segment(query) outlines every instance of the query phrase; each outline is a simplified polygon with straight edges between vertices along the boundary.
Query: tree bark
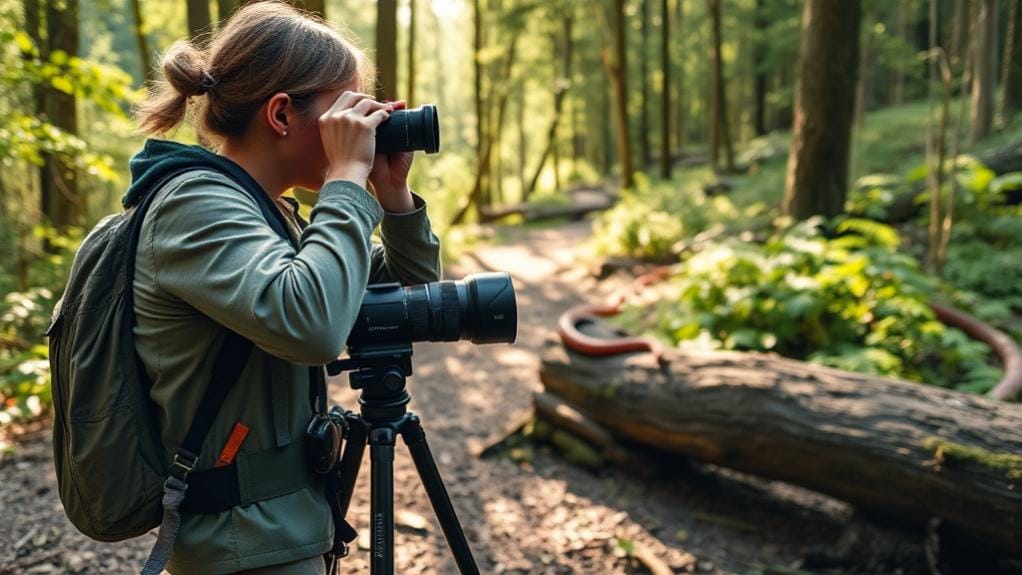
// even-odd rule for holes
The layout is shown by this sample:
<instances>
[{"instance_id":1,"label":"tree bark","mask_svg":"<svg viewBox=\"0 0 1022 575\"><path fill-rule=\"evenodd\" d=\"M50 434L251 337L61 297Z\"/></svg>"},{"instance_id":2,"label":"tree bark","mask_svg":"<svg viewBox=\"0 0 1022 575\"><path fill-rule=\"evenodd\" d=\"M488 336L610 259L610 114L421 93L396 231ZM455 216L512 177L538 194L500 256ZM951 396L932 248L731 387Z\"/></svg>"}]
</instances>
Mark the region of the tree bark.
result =
<instances>
[{"instance_id":1,"label":"tree bark","mask_svg":"<svg viewBox=\"0 0 1022 575\"><path fill-rule=\"evenodd\" d=\"M151 53L149 48L144 25L140 3L140 0L131 0L134 23L134 29L138 46L142 73L144 82L149 83L154 79L154 70Z\"/></svg>"},{"instance_id":2,"label":"tree bark","mask_svg":"<svg viewBox=\"0 0 1022 575\"><path fill-rule=\"evenodd\" d=\"M859 2L833 2L829 0L807 0L804 5L792 144L788 165L782 212L799 220L818 214L830 217L843 213L848 183L849 156L859 49L859 35L861 8Z\"/></svg>"},{"instance_id":3,"label":"tree bark","mask_svg":"<svg viewBox=\"0 0 1022 575\"><path fill-rule=\"evenodd\" d=\"M377 73L378 83L376 89L376 98L387 100L396 99L397 85L396 77L397 73L397 0L378 0L375 44Z\"/></svg>"},{"instance_id":4,"label":"tree bark","mask_svg":"<svg viewBox=\"0 0 1022 575\"><path fill-rule=\"evenodd\" d=\"M615 56L610 70L615 96L615 122L617 129L617 145L621 170L621 186L626 189L634 187L634 182L631 152L631 143L627 105L628 96L627 79L626 37L624 13L624 0L614 0L613 5L614 45Z\"/></svg>"},{"instance_id":5,"label":"tree bark","mask_svg":"<svg viewBox=\"0 0 1022 575\"><path fill-rule=\"evenodd\" d=\"M540 376L545 388L612 432L615 436L738 470L794 483L850 502L863 510L901 522L922 525L936 516L955 535L986 547L1017 554L1022 547L1022 428L1022 406L931 386L839 371L769 355L745 353L669 352L670 365L665 372L648 353L593 358L566 351L557 338L549 339L543 352Z\"/></svg>"},{"instance_id":6,"label":"tree bark","mask_svg":"<svg viewBox=\"0 0 1022 575\"><path fill-rule=\"evenodd\" d=\"M754 130L756 135L761 136L767 134L766 121L766 111L767 75L765 71L766 43L766 23L764 13L764 0L756 0L754 23L755 32L754 59Z\"/></svg>"},{"instance_id":7,"label":"tree bark","mask_svg":"<svg viewBox=\"0 0 1022 575\"><path fill-rule=\"evenodd\" d=\"M472 189L466 201L451 220L450 225L453 226L462 223L467 215L470 207L476 206L478 212L480 208L480 201L484 192L483 183L488 174L491 163L490 159L493 149L500 144L493 139L494 134L489 134L488 138L483 142L483 150L477 161L476 176ZM499 94L495 94L498 100L498 124L503 124L503 118L511 88L512 73L518 39L521 34L515 33L512 37L504 63L503 82Z\"/></svg>"},{"instance_id":8,"label":"tree bark","mask_svg":"<svg viewBox=\"0 0 1022 575\"><path fill-rule=\"evenodd\" d=\"M712 55L710 87L711 91L709 117L710 125L710 137L709 142L710 148L711 164L715 170L719 168L719 148L723 145L725 153L725 166L728 171L734 171L734 156L730 133L726 102L726 96L725 81L723 75L723 63L721 29L721 9L720 0L707 0L708 11L711 19L711 43Z\"/></svg>"},{"instance_id":9,"label":"tree bark","mask_svg":"<svg viewBox=\"0 0 1022 575\"><path fill-rule=\"evenodd\" d=\"M76 170L69 158L45 154L41 182L43 212L54 226L60 229L83 224L86 210L85 198L80 195ZM46 0L46 22L48 51L44 52L49 56L58 51L62 51L69 57L77 57L79 52L79 21L78 0ZM50 87L46 90L44 110L48 121L54 126L71 135L77 135L76 97Z\"/></svg>"},{"instance_id":10,"label":"tree bark","mask_svg":"<svg viewBox=\"0 0 1022 575\"><path fill-rule=\"evenodd\" d=\"M187 8L187 21L189 32L189 36L194 39L202 34L208 33L212 31L210 8L208 0L187 0L186 4Z\"/></svg>"},{"instance_id":11,"label":"tree bark","mask_svg":"<svg viewBox=\"0 0 1022 575\"><path fill-rule=\"evenodd\" d=\"M561 72L555 80L554 97L554 113L547 131L547 143L527 187L523 190L522 202L526 202L534 190L542 173L543 168L549 156L556 153L556 146L557 130L562 112L564 100L571 85L571 65L573 48L572 33L573 20L570 14L562 17L562 31L564 43L562 53ZM554 161L555 180L559 179L557 175L558 168L556 154Z\"/></svg>"},{"instance_id":12,"label":"tree bark","mask_svg":"<svg viewBox=\"0 0 1022 575\"><path fill-rule=\"evenodd\" d=\"M651 0L641 0L641 6L640 14L641 26L640 56L639 60L640 68L639 77L641 97L640 138L640 151L643 168L647 168L651 162L651 152L649 122L649 90L648 81L649 77L648 64L649 22L650 14L649 4Z\"/></svg>"},{"instance_id":13,"label":"tree bark","mask_svg":"<svg viewBox=\"0 0 1022 575\"><path fill-rule=\"evenodd\" d=\"M660 40L662 81L660 85L661 93L661 109L662 119L660 143L660 173L662 178L667 179L671 177L672 158L671 149L671 69L672 65L670 57L670 23L669 0L661 0L661 36Z\"/></svg>"},{"instance_id":14,"label":"tree bark","mask_svg":"<svg viewBox=\"0 0 1022 575\"><path fill-rule=\"evenodd\" d=\"M415 49L416 33L416 0L409 0L409 20L408 37L407 68L407 91L404 98L410 108L415 106L416 59Z\"/></svg>"},{"instance_id":15,"label":"tree bark","mask_svg":"<svg viewBox=\"0 0 1022 575\"><path fill-rule=\"evenodd\" d=\"M971 141L974 143L990 134L992 126L994 107L994 98L996 74L996 53L997 41L996 13L997 5L996 0L978 0L977 6L973 53L974 57L972 92L972 105L971 114L972 122Z\"/></svg>"},{"instance_id":16,"label":"tree bark","mask_svg":"<svg viewBox=\"0 0 1022 575\"><path fill-rule=\"evenodd\" d=\"M679 58L677 63L678 69L678 79L676 88L677 92L676 99L677 104L676 141L677 149L682 155L687 144L687 100L685 94L685 79L684 66L685 54L679 50ZM673 27L679 37L683 29L684 7L684 0L675 0L674 13L674 22Z\"/></svg>"},{"instance_id":17,"label":"tree bark","mask_svg":"<svg viewBox=\"0 0 1022 575\"><path fill-rule=\"evenodd\" d=\"M1002 125L1015 113L1022 109L1022 7L1019 6L1021 0L1011 0L1008 16L1009 20L1003 61L1001 113Z\"/></svg>"},{"instance_id":18,"label":"tree bark","mask_svg":"<svg viewBox=\"0 0 1022 575\"><path fill-rule=\"evenodd\" d=\"M234 11L238 6L238 0L217 0L217 4L218 12L217 16L218 20L218 26L220 26Z\"/></svg>"}]
</instances>

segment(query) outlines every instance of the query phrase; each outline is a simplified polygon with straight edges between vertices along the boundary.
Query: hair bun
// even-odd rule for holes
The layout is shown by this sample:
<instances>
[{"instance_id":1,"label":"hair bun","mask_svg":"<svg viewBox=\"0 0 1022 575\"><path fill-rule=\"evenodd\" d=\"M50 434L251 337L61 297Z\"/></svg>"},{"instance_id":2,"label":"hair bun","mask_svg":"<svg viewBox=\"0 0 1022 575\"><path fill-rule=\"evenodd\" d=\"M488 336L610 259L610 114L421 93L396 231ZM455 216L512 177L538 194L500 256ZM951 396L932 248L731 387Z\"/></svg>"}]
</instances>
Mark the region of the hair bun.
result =
<instances>
[{"instance_id":1,"label":"hair bun","mask_svg":"<svg viewBox=\"0 0 1022 575\"><path fill-rule=\"evenodd\" d=\"M204 70L205 64L205 53L186 41L181 41L174 44L163 57L161 64L162 71L165 78L178 93L186 97L205 94L217 82Z\"/></svg>"}]
</instances>

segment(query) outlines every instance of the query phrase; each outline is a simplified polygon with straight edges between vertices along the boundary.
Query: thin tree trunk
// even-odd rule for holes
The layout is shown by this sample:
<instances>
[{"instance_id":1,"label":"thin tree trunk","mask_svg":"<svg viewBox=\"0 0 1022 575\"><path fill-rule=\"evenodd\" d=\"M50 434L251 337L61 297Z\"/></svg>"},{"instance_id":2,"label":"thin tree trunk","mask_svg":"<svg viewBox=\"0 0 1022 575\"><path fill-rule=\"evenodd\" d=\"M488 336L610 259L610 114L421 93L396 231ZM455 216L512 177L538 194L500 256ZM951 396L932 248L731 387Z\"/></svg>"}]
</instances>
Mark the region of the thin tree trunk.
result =
<instances>
[{"instance_id":1,"label":"thin tree trunk","mask_svg":"<svg viewBox=\"0 0 1022 575\"><path fill-rule=\"evenodd\" d=\"M661 0L661 36L660 40L662 80L660 85L661 93L661 105L662 121L660 143L660 172L663 179L670 179L672 162L671 147L671 69L672 65L670 57L670 17L668 0Z\"/></svg>"},{"instance_id":2,"label":"thin tree trunk","mask_svg":"<svg viewBox=\"0 0 1022 575\"><path fill-rule=\"evenodd\" d=\"M640 151L643 168L647 168L651 162L649 117L648 56L649 23L650 13L649 6L650 0L640 0L641 37L640 42L640 55L639 62L640 66L639 79L641 91L640 143Z\"/></svg>"},{"instance_id":3,"label":"thin tree trunk","mask_svg":"<svg viewBox=\"0 0 1022 575\"><path fill-rule=\"evenodd\" d=\"M966 114L967 91L970 84L972 63L971 52L973 48L973 36L966 21L964 24L960 20L955 22L955 26L965 28L966 32L963 53L956 59L962 64L959 99L959 109L952 141L950 164L951 168L948 180L948 188L947 208L944 216L942 229L941 242L938 252L937 261L941 268L946 260L951 238L954 213L954 204L957 193L958 180L956 176L956 169L962 136L964 121ZM956 0L956 13L960 13L967 0Z\"/></svg>"},{"instance_id":4,"label":"thin tree trunk","mask_svg":"<svg viewBox=\"0 0 1022 575\"><path fill-rule=\"evenodd\" d=\"M621 170L621 184L623 188L628 189L634 187L634 182L631 152L631 143L627 105L628 95L627 81L626 32L624 13L624 0L614 0L613 7L614 43L615 57L611 67L611 73L615 96L615 123L617 127L617 145Z\"/></svg>"},{"instance_id":5,"label":"thin tree trunk","mask_svg":"<svg viewBox=\"0 0 1022 575\"><path fill-rule=\"evenodd\" d=\"M942 266L940 258L942 242L941 236L943 229L941 220L942 214L941 204L944 173L945 145L952 88L950 70L942 50L937 43L937 0L930 0L930 36L928 106L929 114L927 146L928 178L930 185L929 259L930 271L939 277ZM940 123L936 133L933 128L934 97L933 92L934 86L938 80L938 68L943 89Z\"/></svg>"},{"instance_id":6,"label":"thin tree trunk","mask_svg":"<svg viewBox=\"0 0 1022 575\"><path fill-rule=\"evenodd\" d=\"M755 29L754 64L754 129L756 136L767 134L766 121L766 111L767 75L764 69L766 54L766 24L764 11L764 0L756 0L754 24Z\"/></svg>"},{"instance_id":7,"label":"thin tree trunk","mask_svg":"<svg viewBox=\"0 0 1022 575\"><path fill-rule=\"evenodd\" d=\"M154 70L151 53L149 49L140 4L140 0L131 0L134 23L134 29L139 50L139 55L144 81L148 83L152 82L154 78Z\"/></svg>"},{"instance_id":8,"label":"thin tree trunk","mask_svg":"<svg viewBox=\"0 0 1022 575\"><path fill-rule=\"evenodd\" d=\"M899 59L894 68L891 103L896 106L901 106L904 102L905 76L905 62ZM896 35L900 39L905 39L908 33L908 17L909 5L905 2L900 2L898 6Z\"/></svg>"},{"instance_id":9,"label":"thin tree trunk","mask_svg":"<svg viewBox=\"0 0 1022 575\"><path fill-rule=\"evenodd\" d=\"M224 20L225 22L238 6L238 0L217 0L219 26L220 24L222 27Z\"/></svg>"},{"instance_id":10,"label":"thin tree trunk","mask_svg":"<svg viewBox=\"0 0 1022 575\"><path fill-rule=\"evenodd\" d=\"M563 108L565 98L571 86L571 65L573 49L572 32L573 20L570 15L566 15L562 20L563 47L561 53L561 72L555 82L554 105L554 113L547 131L547 143L527 187L523 191L522 201L525 202L535 189L547 159L552 153L554 157L555 187L560 190L558 170L557 143L557 130Z\"/></svg>"},{"instance_id":11,"label":"thin tree trunk","mask_svg":"<svg viewBox=\"0 0 1022 575\"><path fill-rule=\"evenodd\" d=\"M723 75L723 62L721 28L721 11L720 0L707 0L708 9L711 19L711 44L712 52L711 87L712 93L710 110L711 132L710 144L711 148L711 162L715 170L719 167L719 147L723 145L725 153L725 166L728 171L734 171L734 156L727 112L725 83Z\"/></svg>"},{"instance_id":12,"label":"thin tree trunk","mask_svg":"<svg viewBox=\"0 0 1022 575\"><path fill-rule=\"evenodd\" d=\"M45 203L43 211L53 225L60 229L84 223L86 208L85 198L80 195L76 170L68 158L48 154L44 155L44 167L41 179L41 186ZM71 57L77 57L79 45L79 21L78 0L46 0L46 19L48 55L59 50ZM78 131L75 96L49 88L45 98L45 111L48 121L54 126L71 135L77 135Z\"/></svg>"},{"instance_id":13,"label":"thin tree trunk","mask_svg":"<svg viewBox=\"0 0 1022 575\"><path fill-rule=\"evenodd\" d=\"M1014 112L1022 108L1022 40L1020 36L1022 28L1022 12L1019 8L1019 0L1010 0L1004 55L1002 61L1002 93L999 103L997 116L999 128L1003 128L1007 123L1009 116Z\"/></svg>"},{"instance_id":14,"label":"thin tree trunk","mask_svg":"<svg viewBox=\"0 0 1022 575\"><path fill-rule=\"evenodd\" d=\"M408 40L407 65L407 91L404 98L409 107L415 107L416 62L416 56L415 52L416 46L416 0L409 0L409 17Z\"/></svg>"},{"instance_id":15,"label":"thin tree trunk","mask_svg":"<svg viewBox=\"0 0 1022 575\"><path fill-rule=\"evenodd\" d=\"M209 33L212 30L210 8L208 0L187 0L187 21L189 32L189 36L194 39L203 34Z\"/></svg>"},{"instance_id":16,"label":"thin tree trunk","mask_svg":"<svg viewBox=\"0 0 1022 575\"><path fill-rule=\"evenodd\" d=\"M470 208L474 206L478 207L483 195L483 180L487 177L487 173L491 164L490 158L493 150L500 143L493 140L494 134L489 134L483 144L484 148L482 153L477 162L476 178L471 191L466 201L452 219L450 223L451 226L457 225L463 222ZM515 33L512 37L504 63L503 82L498 94L494 94L498 100L498 124L502 124L502 120L511 89L512 73L518 39L521 34Z\"/></svg>"},{"instance_id":17,"label":"thin tree trunk","mask_svg":"<svg viewBox=\"0 0 1022 575\"><path fill-rule=\"evenodd\" d=\"M677 150L682 154L687 144L687 107L688 101L685 94L685 74L684 65L686 54L679 49L678 70L678 79L676 89L677 120L676 125L677 134L676 139ZM676 36L680 38L683 28L684 6L684 0L675 0L674 11L674 22L673 27L676 32Z\"/></svg>"},{"instance_id":18,"label":"thin tree trunk","mask_svg":"<svg viewBox=\"0 0 1022 575\"><path fill-rule=\"evenodd\" d=\"M972 124L971 141L975 143L989 134L992 127L996 73L996 12L997 4L996 0L979 0L976 16L974 55L974 68L972 88Z\"/></svg>"},{"instance_id":19,"label":"thin tree trunk","mask_svg":"<svg viewBox=\"0 0 1022 575\"><path fill-rule=\"evenodd\" d=\"M524 119L525 115L525 91L524 82L520 82L517 88L517 101L516 120L518 131L518 178L520 186L520 201L524 202L527 197L525 171L526 167L527 147L527 142Z\"/></svg>"},{"instance_id":20,"label":"thin tree trunk","mask_svg":"<svg viewBox=\"0 0 1022 575\"><path fill-rule=\"evenodd\" d=\"M376 88L376 95L378 99L389 100L396 99L398 87L397 82L397 0L378 0L375 43L376 61L378 84Z\"/></svg>"},{"instance_id":21,"label":"thin tree trunk","mask_svg":"<svg viewBox=\"0 0 1022 575\"><path fill-rule=\"evenodd\" d=\"M782 212L800 220L819 214L830 217L843 213L847 191L851 128L854 106L854 90L858 68L861 5L857 2L834 2L830 0L806 0L804 5L792 144L789 158Z\"/></svg>"}]
</instances>

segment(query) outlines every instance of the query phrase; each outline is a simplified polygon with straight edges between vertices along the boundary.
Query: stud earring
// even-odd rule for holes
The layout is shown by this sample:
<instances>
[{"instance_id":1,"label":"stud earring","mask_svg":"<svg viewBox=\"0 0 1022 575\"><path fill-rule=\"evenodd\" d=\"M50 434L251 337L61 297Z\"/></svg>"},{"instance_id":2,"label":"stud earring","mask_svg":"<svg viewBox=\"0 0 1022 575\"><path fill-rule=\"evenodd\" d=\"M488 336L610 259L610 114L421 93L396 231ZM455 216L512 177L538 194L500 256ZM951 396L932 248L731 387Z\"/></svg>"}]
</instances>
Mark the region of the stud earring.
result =
<instances>
[{"instance_id":1,"label":"stud earring","mask_svg":"<svg viewBox=\"0 0 1022 575\"><path fill-rule=\"evenodd\" d=\"M283 136L287 136L288 133L287 130L284 130L283 132Z\"/></svg>"}]
</instances>

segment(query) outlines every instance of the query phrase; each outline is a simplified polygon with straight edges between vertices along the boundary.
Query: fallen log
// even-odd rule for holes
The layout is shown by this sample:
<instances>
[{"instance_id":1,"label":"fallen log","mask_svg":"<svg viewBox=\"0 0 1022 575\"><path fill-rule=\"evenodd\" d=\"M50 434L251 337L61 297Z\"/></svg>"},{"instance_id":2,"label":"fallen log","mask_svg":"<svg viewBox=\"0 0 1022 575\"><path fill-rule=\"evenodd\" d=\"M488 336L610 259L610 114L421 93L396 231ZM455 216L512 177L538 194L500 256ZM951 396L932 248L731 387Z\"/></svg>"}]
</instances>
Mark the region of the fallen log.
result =
<instances>
[{"instance_id":1,"label":"fallen log","mask_svg":"<svg viewBox=\"0 0 1022 575\"><path fill-rule=\"evenodd\" d=\"M546 389L619 437L734 469L801 485L852 503L864 512L920 526L937 517L956 539L1011 554L1022 554L1022 406L930 386L835 370L765 354L668 352L669 369L663 369L649 354L637 353L604 358L589 357L566 350L555 336L545 343L540 374Z\"/></svg>"}]
</instances>

